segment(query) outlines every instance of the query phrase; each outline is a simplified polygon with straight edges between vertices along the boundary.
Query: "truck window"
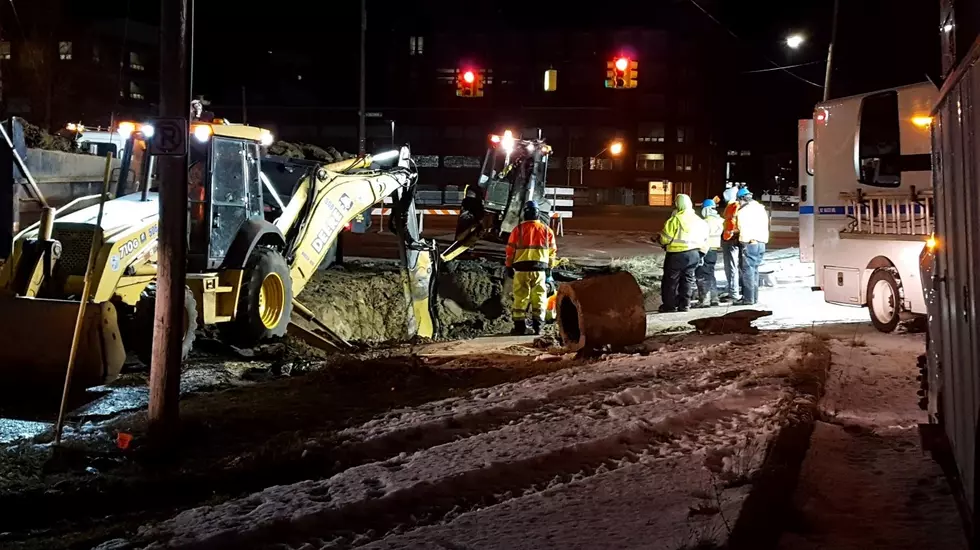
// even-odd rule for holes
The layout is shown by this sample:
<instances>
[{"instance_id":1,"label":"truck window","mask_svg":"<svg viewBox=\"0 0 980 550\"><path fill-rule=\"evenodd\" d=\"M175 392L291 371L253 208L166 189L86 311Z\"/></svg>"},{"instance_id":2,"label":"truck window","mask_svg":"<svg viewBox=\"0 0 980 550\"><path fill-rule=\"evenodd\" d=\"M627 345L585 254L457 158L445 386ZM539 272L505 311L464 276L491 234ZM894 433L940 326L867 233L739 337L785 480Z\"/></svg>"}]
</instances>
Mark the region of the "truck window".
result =
<instances>
[{"instance_id":1,"label":"truck window","mask_svg":"<svg viewBox=\"0 0 980 550\"><path fill-rule=\"evenodd\" d=\"M901 162L898 95L896 91L888 91L863 97L859 119L858 144L858 179L862 184L883 187L899 187L901 180Z\"/></svg>"}]
</instances>

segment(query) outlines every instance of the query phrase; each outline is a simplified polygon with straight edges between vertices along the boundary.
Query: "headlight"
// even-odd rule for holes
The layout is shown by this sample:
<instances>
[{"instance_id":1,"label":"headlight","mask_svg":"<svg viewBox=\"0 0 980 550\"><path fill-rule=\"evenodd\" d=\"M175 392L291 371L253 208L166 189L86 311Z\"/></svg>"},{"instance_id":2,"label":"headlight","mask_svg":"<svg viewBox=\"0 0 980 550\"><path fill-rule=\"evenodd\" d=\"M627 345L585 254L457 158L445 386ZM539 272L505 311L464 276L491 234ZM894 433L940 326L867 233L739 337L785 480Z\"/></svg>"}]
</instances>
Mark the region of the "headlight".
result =
<instances>
[{"instance_id":1,"label":"headlight","mask_svg":"<svg viewBox=\"0 0 980 550\"><path fill-rule=\"evenodd\" d=\"M201 124L193 127L193 135L198 141L202 143L207 142L210 137L212 133L212 129L209 125Z\"/></svg>"},{"instance_id":2,"label":"headlight","mask_svg":"<svg viewBox=\"0 0 980 550\"><path fill-rule=\"evenodd\" d=\"M260 142L262 146L267 146L271 145L274 141L273 136L270 131L263 129L260 133Z\"/></svg>"},{"instance_id":3,"label":"headlight","mask_svg":"<svg viewBox=\"0 0 980 550\"><path fill-rule=\"evenodd\" d=\"M155 128L150 124L143 124L140 128L141 132L145 138L150 138L154 136Z\"/></svg>"}]
</instances>

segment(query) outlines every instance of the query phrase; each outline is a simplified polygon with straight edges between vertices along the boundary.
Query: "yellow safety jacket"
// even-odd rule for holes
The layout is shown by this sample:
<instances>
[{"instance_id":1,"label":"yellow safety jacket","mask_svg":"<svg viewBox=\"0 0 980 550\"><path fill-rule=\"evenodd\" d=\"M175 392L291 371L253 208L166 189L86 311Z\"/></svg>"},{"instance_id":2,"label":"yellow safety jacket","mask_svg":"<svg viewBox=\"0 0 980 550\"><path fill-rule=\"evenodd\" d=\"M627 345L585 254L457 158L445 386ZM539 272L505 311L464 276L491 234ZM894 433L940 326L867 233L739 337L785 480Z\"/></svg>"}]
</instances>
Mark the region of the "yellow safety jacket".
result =
<instances>
[{"instance_id":1,"label":"yellow safety jacket","mask_svg":"<svg viewBox=\"0 0 980 550\"><path fill-rule=\"evenodd\" d=\"M661 244L665 246L667 252L683 252L691 250L707 251L708 226L701 218L690 209L678 211L668 219L661 233L660 240Z\"/></svg>"},{"instance_id":2,"label":"yellow safety jacket","mask_svg":"<svg viewBox=\"0 0 980 550\"><path fill-rule=\"evenodd\" d=\"M506 249L506 266L512 268L516 271L544 271L553 267L558 263L557 250L554 232L546 224L536 221L523 221L511 232Z\"/></svg>"}]
</instances>

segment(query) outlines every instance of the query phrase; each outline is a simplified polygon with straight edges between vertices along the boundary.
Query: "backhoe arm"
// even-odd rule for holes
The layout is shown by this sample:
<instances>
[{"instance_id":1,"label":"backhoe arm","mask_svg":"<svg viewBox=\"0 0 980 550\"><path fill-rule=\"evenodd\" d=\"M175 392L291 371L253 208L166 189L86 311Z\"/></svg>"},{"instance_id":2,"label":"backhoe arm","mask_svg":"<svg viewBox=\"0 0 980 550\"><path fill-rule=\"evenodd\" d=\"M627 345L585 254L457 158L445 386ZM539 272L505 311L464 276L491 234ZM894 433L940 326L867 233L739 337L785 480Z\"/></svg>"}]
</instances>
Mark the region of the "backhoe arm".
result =
<instances>
[{"instance_id":1,"label":"backhoe arm","mask_svg":"<svg viewBox=\"0 0 980 550\"><path fill-rule=\"evenodd\" d=\"M369 211L386 197L392 196L394 204L390 227L399 237L400 256L408 308L408 336L432 337L436 331L431 299L436 262L435 245L420 238L414 202L417 173L410 167L410 151L404 146L399 152L398 165L392 168L370 169L372 160L370 156L359 162L338 163L316 167L300 184L281 218L276 224L287 238L289 249L286 256L289 263L294 297L298 296L316 272L345 226L357 216ZM339 173L330 168L344 170Z\"/></svg>"}]
</instances>

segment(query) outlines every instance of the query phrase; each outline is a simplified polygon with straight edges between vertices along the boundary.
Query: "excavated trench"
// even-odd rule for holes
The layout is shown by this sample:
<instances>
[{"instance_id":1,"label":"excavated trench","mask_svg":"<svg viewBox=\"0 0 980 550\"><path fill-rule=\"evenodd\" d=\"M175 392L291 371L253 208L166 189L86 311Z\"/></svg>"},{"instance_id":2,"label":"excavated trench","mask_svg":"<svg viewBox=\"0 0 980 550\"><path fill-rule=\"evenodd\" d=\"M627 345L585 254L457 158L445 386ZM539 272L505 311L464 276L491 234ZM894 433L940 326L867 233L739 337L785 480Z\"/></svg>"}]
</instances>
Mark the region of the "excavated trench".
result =
<instances>
[{"instance_id":1,"label":"excavated trench","mask_svg":"<svg viewBox=\"0 0 980 550\"><path fill-rule=\"evenodd\" d=\"M312 280L298 299L313 310L326 324L348 340L370 344L407 340L407 302L398 264L390 262L349 262L322 271ZM436 285L437 293L435 308L439 328L438 337L449 339L462 339L483 335L506 332L511 322L509 307L509 281L505 281L503 265L495 262L475 260L455 262L441 266Z\"/></svg>"}]
</instances>

